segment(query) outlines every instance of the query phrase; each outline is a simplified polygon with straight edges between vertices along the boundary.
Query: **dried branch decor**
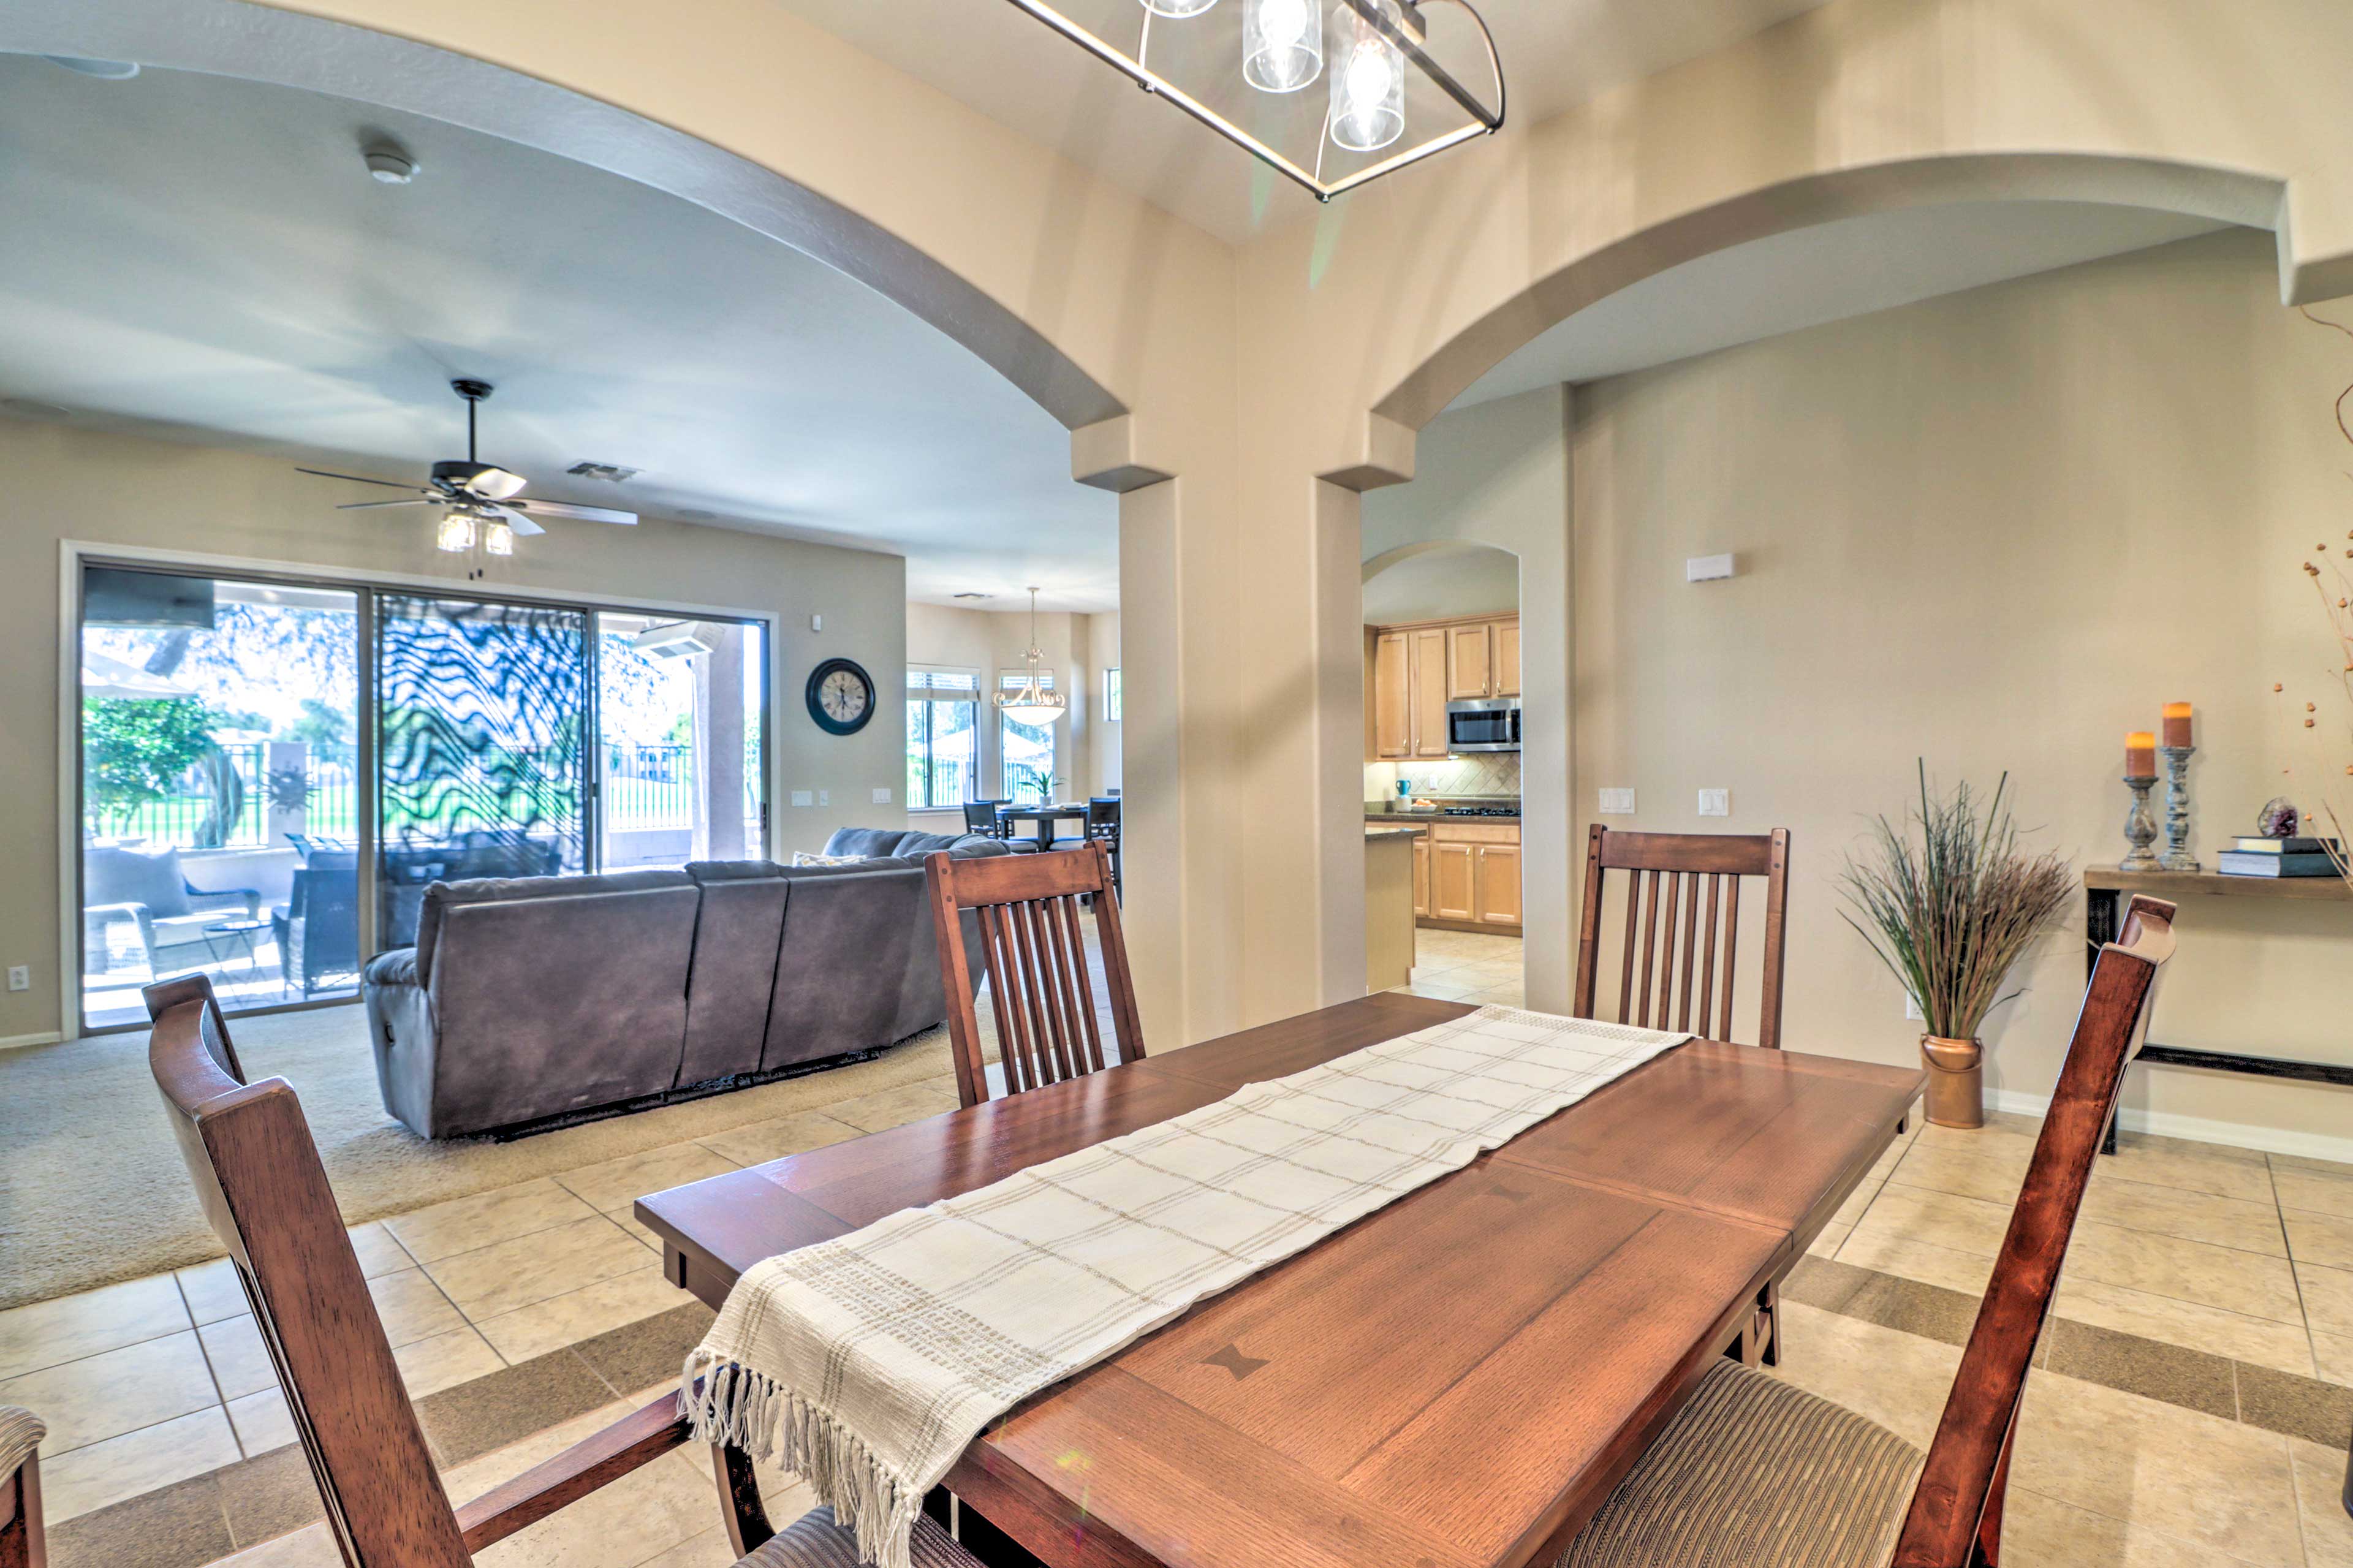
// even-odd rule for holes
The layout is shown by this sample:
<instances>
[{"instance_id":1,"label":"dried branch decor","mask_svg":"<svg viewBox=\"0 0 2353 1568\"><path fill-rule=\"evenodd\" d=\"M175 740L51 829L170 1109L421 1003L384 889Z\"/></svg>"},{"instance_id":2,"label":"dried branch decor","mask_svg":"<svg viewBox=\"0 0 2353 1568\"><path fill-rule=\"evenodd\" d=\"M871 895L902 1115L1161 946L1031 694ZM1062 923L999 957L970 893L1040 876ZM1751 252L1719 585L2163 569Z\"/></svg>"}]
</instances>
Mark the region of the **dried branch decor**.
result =
<instances>
[{"instance_id":1,"label":"dried branch decor","mask_svg":"<svg viewBox=\"0 0 2353 1568\"><path fill-rule=\"evenodd\" d=\"M2316 561L2308 560L2301 566L2317 592L2337 643L2342 665L2337 676L2342 696L2353 702L2353 582L2340 560L2353 558L2353 545L2345 549L2343 558L2334 558L2331 546L2325 541L2315 546L2316 561L2327 563L2327 574ZM2339 875L2353 883L2353 864L2345 848L2348 819L2353 816L2342 797L2345 787L2324 769L2317 773L2317 809L2307 816L2326 817L2337 842L2327 849ZM2353 400L2353 384L2348 384L2337 396L2333 409L2337 429L2348 444L2353 444L2353 424L2348 424L2348 404ZM2353 329L2300 308L2306 321L2353 339ZM2302 727L2310 731L2320 723L2316 703L2305 701ZM2353 762L2343 769L2345 775L2353 775ZM2283 685L2274 682L2274 692L2283 691Z\"/></svg>"},{"instance_id":2,"label":"dried branch decor","mask_svg":"<svg viewBox=\"0 0 2353 1568\"><path fill-rule=\"evenodd\" d=\"M1922 1014L1929 1036L1970 1041L1995 1003L2007 974L2037 938L2051 927L2075 884L2071 860L2052 853L2031 858L2020 847L2018 832L2005 802L2006 773L1980 815L1968 784L1959 784L1947 795L1932 795L1921 764L1919 805L1899 822L1877 816L1869 850L1849 857L1840 885L1852 910L1844 916L1905 987Z\"/></svg>"}]
</instances>

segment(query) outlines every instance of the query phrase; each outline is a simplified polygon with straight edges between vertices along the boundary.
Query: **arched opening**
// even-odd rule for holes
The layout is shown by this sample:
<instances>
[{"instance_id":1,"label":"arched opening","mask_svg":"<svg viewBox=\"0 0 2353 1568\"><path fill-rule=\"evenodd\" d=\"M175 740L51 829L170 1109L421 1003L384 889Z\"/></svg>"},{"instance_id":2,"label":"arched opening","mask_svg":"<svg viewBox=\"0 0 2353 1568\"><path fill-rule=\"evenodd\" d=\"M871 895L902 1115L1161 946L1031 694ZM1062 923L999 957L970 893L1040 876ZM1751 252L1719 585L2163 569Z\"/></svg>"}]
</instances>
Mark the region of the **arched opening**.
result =
<instances>
[{"instance_id":1,"label":"arched opening","mask_svg":"<svg viewBox=\"0 0 2353 1568\"><path fill-rule=\"evenodd\" d=\"M1363 593L1369 722L1365 778L1367 983L1372 990L1410 987L1419 994L1523 1005L1521 840L1523 704L1518 558L1509 550L1459 538L1393 543L1365 563ZM1366 521L1382 543L1408 521L1374 512ZM1554 694L1537 693L1540 713Z\"/></svg>"}]
</instances>

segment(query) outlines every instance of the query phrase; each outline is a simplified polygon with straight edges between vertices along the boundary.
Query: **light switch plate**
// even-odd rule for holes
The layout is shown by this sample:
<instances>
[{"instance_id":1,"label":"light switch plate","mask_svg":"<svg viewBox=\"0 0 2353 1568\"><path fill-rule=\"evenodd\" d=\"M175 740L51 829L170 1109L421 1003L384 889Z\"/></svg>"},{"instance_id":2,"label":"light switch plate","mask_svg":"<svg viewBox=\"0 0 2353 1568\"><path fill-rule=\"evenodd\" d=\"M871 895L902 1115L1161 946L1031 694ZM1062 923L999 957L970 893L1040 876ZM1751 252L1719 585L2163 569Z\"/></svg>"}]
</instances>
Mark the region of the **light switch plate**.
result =
<instances>
[{"instance_id":1,"label":"light switch plate","mask_svg":"<svg viewBox=\"0 0 2353 1568\"><path fill-rule=\"evenodd\" d=\"M887 805L891 803L893 792L888 787L873 789L871 793L871 804Z\"/></svg>"},{"instance_id":2,"label":"light switch plate","mask_svg":"<svg viewBox=\"0 0 2353 1568\"><path fill-rule=\"evenodd\" d=\"M1697 812L1699 816L1722 817L1728 816L1728 790L1720 788L1703 788L1698 791Z\"/></svg>"},{"instance_id":3,"label":"light switch plate","mask_svg":"<svg viewBox=\"0 0 2353 1568\"><path fill-rule=\"evenodd\" d=\"M1619 815L1632 815L1635 810L1635 791L1630 788L1601 788L1599 792L1599 811L1603 814Z\"/></svg>"},{"instance_id":4,"label":"light switch plate","mask_svg":"<svg viewBox=\"0 0 2353 1568\"><path fill-rule=\"evenodd\" d=\"M821 806L830 806L829 791L820 790L818 794L818 805Z\"/></svg>"},{"instance_id":5,"label":"light switch plate","mask_svg":"<svg viewBox=\"0 0 2353 1568\"><path fill-rule=\"evenodd\" d=\"M814 632L821 632L823 628L823 617L821 614L813 614L810 619L810 629Z\"/></svg>"},{"instance_id":6,"label":"light switch plate","mask_svg":"<svg viewBox=\"0 0 2353 1568\"><path fill-rule=\"evenodd\" d=\"M797 807L806 807L814 804L813 792L803 790L791 791L791 805Z\"/></svg>"},{"instance_id":7,"label":"light switch plate","mask_svg":"<svg viewBox=\"0 0 2353 1568\"><path fill-rule=\"evenodd\" d=\"M1915 999L1907 993L1905 997L1905 1014L1907 1020L1915 1021L1924 1021L1924 1016Z\"/></svg>"},{"instance_id":8,"label":"light switch plate","mask_svg":"<svg viewBox=\"0 0 2353 1568\"><path fill-rule=\"evenodd\" d=\"M1686 562L1686 582L1693 583L1729 579L1736 575L1735 558L1730 552L1706 556L1688 558Z\"/></svg>"}]
</instances>

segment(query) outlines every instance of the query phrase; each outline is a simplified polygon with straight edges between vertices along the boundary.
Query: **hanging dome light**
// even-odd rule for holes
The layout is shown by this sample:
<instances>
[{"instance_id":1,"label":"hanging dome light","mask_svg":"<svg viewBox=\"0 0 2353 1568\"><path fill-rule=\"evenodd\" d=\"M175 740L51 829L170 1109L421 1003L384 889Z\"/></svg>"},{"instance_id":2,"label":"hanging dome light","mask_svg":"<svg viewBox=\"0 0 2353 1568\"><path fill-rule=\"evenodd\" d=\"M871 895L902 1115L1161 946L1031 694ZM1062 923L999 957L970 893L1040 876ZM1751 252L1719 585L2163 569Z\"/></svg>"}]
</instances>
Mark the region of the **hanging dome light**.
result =
<instances>
[{"instance_id":1,"label":"hanging dome light","mask_svg":"<svg viewBox=\"0 0 2353 1568\"><path fill-rule=\"evenodd\" d=\"M1032 601L1030 645L1024 654L1026 672L1021 685L1012 689L1000 689L994 695L993 703L1003 715L1023 724L1049 725L1060 717L1067 708L1067 695L1051 688L1041 668L1042 654L1037 644L1036 600L1039 589L1033 585L1028 589Z\"/></svg>"}]
</instances>

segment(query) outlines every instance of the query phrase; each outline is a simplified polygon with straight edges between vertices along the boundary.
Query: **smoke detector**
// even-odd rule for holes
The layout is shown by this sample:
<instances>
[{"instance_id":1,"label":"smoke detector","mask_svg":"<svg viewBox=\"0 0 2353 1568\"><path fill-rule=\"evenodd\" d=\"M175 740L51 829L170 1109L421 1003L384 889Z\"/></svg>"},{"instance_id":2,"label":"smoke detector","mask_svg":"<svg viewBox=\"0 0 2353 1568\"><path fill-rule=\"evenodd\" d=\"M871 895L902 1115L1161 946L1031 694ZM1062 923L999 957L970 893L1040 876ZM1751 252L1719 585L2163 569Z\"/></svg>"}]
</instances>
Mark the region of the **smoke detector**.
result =
<instances>
[{"instance_id":1,"label":"smoke detector","mask_svg":"<svg viewBox=\"0 0 2353 1568\"><path fill-rule=\"evenodd\" d=\"M689 658L712 652L712 647L694 634L691 623L675 622L646 627L632 637L632 645L636 651L652 659L666 660Z\"/></svg>"},{"instance_id":2,"label":"smoke detector","mask_svg":"<svg viewBox=\"0 0 2353 1568\"><path fill-rule=\"evenodd\" d=\"M420 167L402 148L387 142L379 142L364 149L364 161L370 176L380 184L399 185L410 183Z\"/></svg>"},{"instance_id":3,"label":"smoke detector","mask_svg":"<svg viewBox=\"0 0 2353 1568\"><path fill-rule=\"evenodd\" d=\"M575 464L565 470L570 475L619 484L635 477L640 472L638 468L584 460Z\"/></svg>"}]
</instances>

